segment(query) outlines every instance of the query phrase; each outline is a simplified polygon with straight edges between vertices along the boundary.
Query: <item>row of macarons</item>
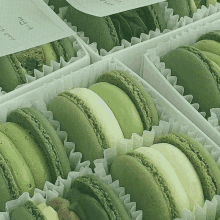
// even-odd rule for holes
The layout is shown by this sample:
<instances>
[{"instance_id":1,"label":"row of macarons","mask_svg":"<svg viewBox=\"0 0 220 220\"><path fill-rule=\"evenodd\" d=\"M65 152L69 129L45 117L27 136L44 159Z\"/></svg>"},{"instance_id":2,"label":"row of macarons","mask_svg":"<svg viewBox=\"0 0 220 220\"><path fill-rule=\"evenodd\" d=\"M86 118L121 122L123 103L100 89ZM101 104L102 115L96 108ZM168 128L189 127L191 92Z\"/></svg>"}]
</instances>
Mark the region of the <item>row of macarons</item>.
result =
<instances>
[{"instance_id":1,"label":"row of macarons","mask_svg":"<svg viewBox=\"0 0 220 220\"><path fill-rule=\"evenodd\" d=\"M23 51L1 57L0 58L1 73L0 76L0 86L4 92L9 92L15 89L19 85L27 83L27 75L34 76L36 70L43 72L45 65L50 66L52 61L59 62L61 57L63 58L65 62L69 62L72 57L76 57L76 52L73 47L71 40L67 37L56 41L39 46Z\"/></svg>"},{"instance_id":2,"label":"row of macarons","mask_svg":"<svg viewBox=\"0 0 220 220\"><path fill-rule=\"evenodd\" d=\"M159 29L161 33L167 28L167 22L164 8L160 6L160 2L155 4L146 6L141 8L135 9L104 17L98 17L87 14L82 12L71 6L66 2L61 1L57 0L50 0L48 3L55 6L57 12L60 7L68 6L68 7L63 17L74 26L76 26L78 31L84 31L85 36L89 38L90 42L96 42L98 50L105 49L103 50L110 51L115 47L121 45L122 40L126 40L129 42L131 42L132 37L140 38L142 33L149 34L150 31L154 31L157 29ZM214 5L217 3L217 0L206 1L190 0L182 0L178 1L172 0L167 0L168 8L174 9L173 10L174 15L181 17L187 16L188 17L192 17L195 12L203 5L207 7L211 4Z\"/></svg>"},{"instance_id":3,"label":"row of macarons","mask_svg":"<svg viewBox=\"0 0 220 220\"><path fill-rule=\"evenodd\" d=\"M163 11L158 4L153 5L121 13L104 18L95 17L83 13L71 7L68 8L65 17L68 21L72 22L72 25L77 26L79 31L84 31L86 36L90 39L91 43L96 41L99 49L103 48L109 51L115 46L120 45L123 38L130 42L132 37L140 37L140 33L147 33L151 30L159 28L161 32L166 28L166 24ZM65 38L40 46L27 50L1 57L0 62L2 69L0 76L0 86L4 92L10 92L20 85L28 82L27 77L29 75L33 77L37 70L43 72L44 65L51 66L51 61L60 62L60 57L63 57L64 62L69 62L71 58L76 56L76 53L69 38ZM177 4L173 1L168 1L170 7L174 9L174 13L181 15L182 11L186 11L183 15L188 16L194 7L194 11L202 5L216 4L217 1L196 1L192 0L190 4L189 2L184 0ZM63 6L69 5L66 1L52 0L48 3L54 5L56 9ZM149 16L152 17L150 23L149 20ZM95 28L96 32L93 31Z\"/></svg>"},{"instance_id":4,"label":"row of macarons","mask_svg":"<svg viewBox=\"0 0 220 220\"><path fill-rule=\"evenodd\" d=\"M165 63L165 68L170 69L172 76L176 76L178 85L183 86L185 94L189 94L193 96L193 101L199 104L199 112L205 112L206 118L210 117L210 110L213 108L220 108L220 89L219 85L220 73L220 30L215 30L210 32L201 35L197 40L197 42L192 45L187 45L178 47L170 51L160 58L160 61Z\"/></svg>"},{"instance_id":5,"label":"row of macarons","mask_svg":"<svg viewBox=\"0 0 220 220\"><path fill-rule=\"evenodd\" d=\"M184 134L166 134L155 139L155 144L150 147L144 147L115 158L109 169L113 180L119 180L121 186L125 187L125 191L131 195L131 200L137 203L137 209L143 210L143 219L173 219L180 216L181 210L185 208L192 210L197 203L202 206L205 200L211 200L215 194L220 194L220 171L215 161L200 143ZM68 141L73 141L76 146L76 151L81 152L84 160L90 160L92 168L96 167L92 161L104 157L104 150L108 148L115 148L118 142L125 137L129 139L134 132L142 136L144 130L149 130L158 123L157 110L151 97L143 88L141 84L127 73L122 71L113 71L102 74L94 85L88 88L77 88L60 94L48 104L48 109L54 113L54 118L60 122L61 129L68 133ZM24 192L30 192L31 196L35 187L42 189L46 180L54 183L58 175L65 179L70 171L70 164L65 151L54 129L42 114L31 108L13 110L8 116L8 123L2 124L1 135L6 140L2 142L1 153L2 157L1 166L2 183L4 187L2 197L4 203L8 200L14 199ZM106 219L116 219L108 213L108 208L103 201L94 202L94 199L81 195L78 191L74 191L81 202L71 200L74 196L68 199L74 208L71 210L81 219L86 219L82 216L92 215L87 212L89 204L94 203L91 213L102 212ZM121 219L128 219L126 212L122 211ZM25 168L27 175L20 173L21 166ZM26 211L22 208L15 217L20 213L26 215ZM99 187L95 184L95 190L104 192ZM86 190L82 186L81 193L85 194ZM113 211L121 217L120 211ZM22 174L26 179L21 180ZM8 148L14 152L7 152ZM94 214L94 219L98 218ZM24 166L25 162L29 165Z\"/></svg>"}]
</instances>

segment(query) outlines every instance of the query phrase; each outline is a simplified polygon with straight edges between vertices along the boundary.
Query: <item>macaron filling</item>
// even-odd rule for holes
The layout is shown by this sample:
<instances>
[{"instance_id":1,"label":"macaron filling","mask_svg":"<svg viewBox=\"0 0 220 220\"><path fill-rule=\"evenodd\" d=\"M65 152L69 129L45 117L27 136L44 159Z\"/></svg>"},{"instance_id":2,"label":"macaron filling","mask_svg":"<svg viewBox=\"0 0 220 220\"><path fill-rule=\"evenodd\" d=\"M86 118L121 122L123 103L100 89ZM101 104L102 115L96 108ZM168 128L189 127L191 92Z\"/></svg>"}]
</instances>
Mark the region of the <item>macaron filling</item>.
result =
<instances>
[{"instance_id":1,"label":"macaron filling","mask_svg":"<svg viewBox=\"0 0 220 220\"><path fill-rule=\"evenodd\" d=\"M171 133L168 137L167 135L162 136L156 140L156 143L168 143L175 146L176 147L182 151L188 158L192 164L195 168L195 170L200 169L202 169L202 171L197 173L201 182L203 189L204 198L207 199L212 199L213 195L210 195L210 191L215 192L212 194L217 194L217 184L215 180L212 176L210 169L208 165L204 159L201 154L189 141L184 138L183 137L172 134Z\"/></svg>"},{"instance_id":2,"label":"macaron filling","mask_svg":"<svg viewBox=\"0 0 220 220\"><path fill-rule=\"evenodd\" d=\"M103 150L107 148L110 148L109 143L103 131L103 130L96 119L96 118L93 114L90 109L82 99L78 98L75 94L68 92L64 92L58 95L66 98L72 102L76 105L77 105L80 110L85 114L89 121L96 135L98 141L100 145Z\"/></svg>"},{"instance_id":3,"label":"macaron filling","mask_svg":"<svg viewBox=\"0 0 220 220\"><path fill-rule=\"evenodd\" d=\"M167 183L164 179L160 174L155 166L149 161L146 158L142 153L134 152L128 152L127 155L131 156L140 162L152 175L155 181L158 185L159 186L167 203L170 208L169 213L170 211L171 219L174 219L178 217L179 215L178 210L175 203L174 199L172 196Z\"/></svg>"},{"instance_id":4,"label":"macaron filling","mask_svg":"<svg viewBox=\"0 0 220 220\"><path fill-rule=\"evenodd\" d=\"M209 70L213 77L216 82L219 92L220 90L220 77L214 68L209 59L205 58L207 57L203 55L202 52L194 47L186 46L180 46L182 47L178 47L184 49L192 53L198 57L199 59L203 61L203 62Z\"/></svg>"},{"instance_id":5,"label":"macaron filling","mask_svg":"<svg viewBox=\"0 0 220 220\"><path fill-rule=\"evenodd\" d=\"M48 134L47 132L42 125L31 113L24 109L20 109L22 114L25 114L28 118L33 124L34 127L42 133L42 137L45 143L48 147L48 150L49 148L51 155L52 153L54 160L53 158L54 165L56 169L57 176L64 176L62 166L60 162L59 158L55 149L56 149L52 142L51 138Z\"/></svg>"}]
</instances>

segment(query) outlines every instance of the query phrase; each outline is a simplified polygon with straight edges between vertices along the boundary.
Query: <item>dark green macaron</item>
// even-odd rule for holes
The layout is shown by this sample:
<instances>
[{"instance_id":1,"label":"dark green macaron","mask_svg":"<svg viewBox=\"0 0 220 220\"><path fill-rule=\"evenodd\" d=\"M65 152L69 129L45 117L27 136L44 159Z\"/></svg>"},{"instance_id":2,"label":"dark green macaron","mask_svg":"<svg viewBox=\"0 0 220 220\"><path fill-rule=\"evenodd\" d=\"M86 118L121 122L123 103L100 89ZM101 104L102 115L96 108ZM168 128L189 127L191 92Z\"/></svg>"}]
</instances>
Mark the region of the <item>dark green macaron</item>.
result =
<instances>
[{"instance_id":1,"label":"dark green macaron","mask_svg":"<svg viewBox=\"0 0 220 220\"><path fill-rule=\"evenodd\" d=\"M209 32L202 35L197 39L197 41L206 40L212 40L216 41L220 43L220 30L216 30Z\"/></svg>"},{"instance_id":2,"label":"dark green macaron","mask_svg":"<svg viewBox=\"0 0 220 220\"><path fill-rule=\"evenodd\" d=\"M112 188L99 178L90 174L88 174L77 178L72 184L71 189L66 198L66 199L70 201L70 205L69 209L75 212L80 220L92 219L90 220L127 220L131 219L120 199L113 190Z\"/></svg>"},{"instance_id":3,"label":"dark green macaron","mask_svg":"<svg viewBox=\"0 0 220 220\"><path fill-rule=\"evenodd\" d=\"M210 201L212 200L214 195L220 195L220 170L217 165L217 164L206 149L198 142L194 139L184 134L165 134L161 136L157 138L156 137L155 143L167 143L172 145L176 147L184 153L190 161L196 171L202 185L204 197L205 199Z\"/></svg>"},{"instance_id":4,"label":"dark green macaron","mask_svg":"<svg viewBox=\"0 0 220 220\"><path fill-rule=\"evenodd\" d=\"M150 95L149 94L137 80L130 74L124 71L116 70L115 71L107 72L103 74L98 77L97 82L106 82L116 86L126 93L134 104L140 116L145 130L149 130L151 129L153 125L158 125L158 119L157 110L153 101Z\"/></svg>"},{"instance_id":5,"label":"dark green macaron","mask_svg":"<svg viewBox=\"0 0 220 220\"><path fill-rule=\"evenodd\" d=\"M220 73L207 56L206 56L198 49L192 46L182 46L170 51L165 55L161 57L161 61L165 63L165 67L171 69L171 75L177 77L177 84L184 87L184 92L186 95L193 94L193 102L198 103L200 107L199 110L201 112L206 112L206 117L210 117L210 108L220 108Z\"/></svg>"},{"instance_id":6,"label":"dark green macaron","mask_svg":"<svg viewBox=\"0 0 220 220\"><path fill-rule=\"evenodd\" d=\"M22 67L20 63L14 54L12 54L10 55L4 56L0 58L1 73L0 74L0 86L5 92L9 92L15 89L18 85L26 83L26 79L25 74L27 73L25 69L23 68Z\"/></svg>"},{"instance_id":7,"label":"dark green macaron","mask_svg":"<svg viewBox=\"0 0 220 220\"><path fill-rule=\"evenodd\" d=\"M47 159L49 168L51 169L52 182L55 182L58 176L60 176L63 178L67 178L67 176L70 171L70 166L68 158L65 150L63 145L56 132L48 120L44 117L42 113L35 109L26 107L26 108L17 109L12 111L8 116L7 121L12 122L18 124L25 129L27 129L33 137L36 142L40 147L42 151Z\"/></svg>"}]
</instances>

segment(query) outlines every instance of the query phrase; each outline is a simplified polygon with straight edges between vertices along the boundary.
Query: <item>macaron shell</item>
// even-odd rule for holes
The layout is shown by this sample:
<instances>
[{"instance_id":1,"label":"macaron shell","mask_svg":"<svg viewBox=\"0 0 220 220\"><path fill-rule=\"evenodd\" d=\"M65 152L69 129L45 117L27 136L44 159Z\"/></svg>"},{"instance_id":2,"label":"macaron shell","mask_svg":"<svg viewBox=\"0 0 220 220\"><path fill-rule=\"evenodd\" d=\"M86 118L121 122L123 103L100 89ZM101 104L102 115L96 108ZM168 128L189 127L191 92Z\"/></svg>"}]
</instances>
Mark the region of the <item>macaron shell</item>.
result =
<instances>
[{"instance_id":1,"label":"macaron shell","mask_svg":"<svg viewBox=\"0 0 220 220\"><path fill-rule=\"evenodd\" d=\"M125 193L131 195L131 201L135 201L137 206L137 210L143 210L143 220L150 220L154 219L161 220L169 220L173 218L178 217L178 213L171 217L169 201L164 192L161 191L160 182L156 181L148 169L137 159L131 156L127 155L123 155L114 159L113 164L112 162L110 173L114 181L119 179L120 186L125 187Z\"/></svg>"},{"instance_id":2,"label":"macaron shell","mask_svg":"<svg viewBox=\"0 0 220 220\"><path fill-rule=\"evenodd\" d=\"M48 44L45 44L39 47L42 47L45 57L46 61L45 59L45 64L49 66L51 66L51 62L52 60L58 62L59 62L59 58L56 53L56 52L53 47L51 43L46 43Z\"/></svg>"},{"instance_id":3,"label":"macaron shell","mask_svg":"<svg viewBox=\"0 0 220 220\"><path fill-rule=\"evenodd\" d=\"M105 82L100 82L102 83L96 83L88 88L97 94L102 98L112 111L114 114L122 130L124 137L128 139L131 138L133 132L134 133L141 135L143 134L143 124L141 120L140 116L135 106L131 100L124 91L113 85Z\"/></svg>"},{"instance_id":4,"label":"macaron shell","mask_svg":"<svg viewBox=\"0 0 220 220\"><path fill-rule=\"evenodd\" d=\"M158 151L152 148L144 147L140 147L135 150L135 152L137 152L141 153L155 166L157 170L163 178L167 183L173 198L174 198L176 205L177 209L180 214L183 209L189 209L190 207L188 197L175 171L172 166L164 156Z\"/></svg>"},{"instance_id":5,"label":"macaron shell","mask_svg":"<svg viewBox=\"0 0 220 220\"><path fill-rule=\"evenodd\" d=\"M210 108L216 108L220 107L220 93L217 85L217 81L214 78L210 70L210 61L203 56L201 56L201 52L195 48L191 47L180 47L175 49L168 52L165 56L161 57L161 61L165 63L165 67L171 69L171 75L177 77L177 84L184 87L184 94L190 95L189 94L193 95L193 102L198 103L200 107L199 109L200 113L202 111L206 112L207 118L210 114Z\"/></svg>"},{"instance_id":6,"label":"macaron shell","mask_svg":"<svg viewBox=\"0 0 220 220\"><path fill-rule=\"evenodd\" d=\"M86 37L89 37L91 43L96 41L98 49L102 48L108 51L112 49L113 47L118 46L119 46L119 40L117 34L117 33L111 20L109 16L105 17L98 17L87 14L84 13L78 10L71 6L67 8L67 11L65 17L67 21L71 22L73 26L76 26L78 31L82 31L84 32Z\"/></svg>"},{"instance_id":7,"label":"macaron shell","mask_svg":"<svg viewBox=\"0 0 220 220\"><path fill-rule=\"evenodd\" d=\"M93 197L102 204L102 206L105 210L107 213L109 217L109 219L114 219L129 220L131 219L128 214L125 208L120 199L110 186L107 184L102 180L101 180L97 177L91 174L87 174L76 179L73 183L71 187L77 189L83 193L83 194L87 194Z\"/></svg>"},{"instance_id":8,"label":"macaron shell","mask_svg":"<svg viewBox=\"0 0 220 220\"><path fill-rule=\"evenodd\" d=\"M157 110L153 101L151 97L146 90L144 90L142 85L128 73L124 71L117 70L115 71L107 72L98 77L97 82L106 82L116 86L125 92L129 97L132 101L136 107L142 120L143 125L145 130L150 130L153 125L158 125L158 119Z\"/></svg>"},{"instance_id":9,"label":"macaron shell","mask_svg":"<svg viewBox=\"0 0 220 220\"><path fill-rule=\"evenodd\" d=\"M17 86L26 82L25 74L26 72L21 66L14 54L11 55L0 57L0 64L1 68L0 79L0 86L5 92L9 92L15 89Z\"/></svg>"},{"instance_id":10,"label":"macaron shell","mask_svg":"<svg viewBox=\"0 0 220 220\"><path fill-rule=\"evenodd\" d=\"M33 195L35 187L35 183L31 172L29 168L24 159L12 142L4 133L0 132L0 141L1 139L0 146L0 154L2 155L8 166L19 189L20 193L27 192L29 192L31 196Z\"/></svg>"},{"instance_id":11,"label":"macaron shell","mask_svg":"<svg viewBox=\"0 0 220 220\"><path fill-rule=\"evenodd\" d=\"M18 124L25 129L27 129L33 137L36 142L41 148L44 154L47 159L49 168L51 172L52 182L55 182L58 176L60 176L63 178L67 178L68 173L71 171L69 161L66 152L62 143L56 132L48 120L44 117L42 113L32 108L24 108L20 109L17 109L11 112L7 117L7 121L12 122Z\"/></svg>"},{"instance_id":12,"label":"macaron shell","mask_svg":"<svg viewBox=\"0 0 220 220\"><path fill-rule=\"evenodd\" d=\"M198 49L202 51L204 51L208 52L213 53L220 56L220 43L216 41L212 40L201 40L197 42L193 45L193 46Z\"/></svg>"},{"instance_id":13,"label":"macaron shell","mask_svg":"<svg viewBox=\"0 0 220 220\"><path fill-rule=\"evenodd\" d=\"M25 160L32 173L35 183L37 188L42 189L43 189L46 181L51 181L50 172L46 159L43 154L40 148L29 133L29 132L20 126L14 123L9 122L0 125L0 131L6 135L13 143L20 153Z\"/></svg>"},{"instance_id":14,"label":"macaron shell","mask_svg":"<svg viewBox=\"0 0 220 220\"><path fill-rule=\"evenodd\" d=\"M76 104L75 104L66 98L61 96L57 96L51 101L48 106L48 110L53 112L54 119L58 120L61 126L61 130L67 131L68 135L68 141L71 141L75 143L76 151L81 152L83 160L88 160L93 161L99 158L103 158L103 149L98 140L96 134L87 117Z\"/></svg>"},{"instance_id":15,"label":"macaron shell","mask_svg":"<svg viewBox=\"0 0 220 220\"><path fill-rule=\"evenodd\" d=\"M181 16L179 17L190 16L190 11L189 4L187 0L178 1L174 0L167 0L168 4L168 8L172 8L174 10L174 14L177 15Z\"/></svg>"},{"instance_id":16,"label":"macaron shell","mask_svg":"<svg viewBox=\"0 0 220 220\"><path fill-rule=\"evenodd\" d=\"M217 165L217 164L212 157L208 152L200 143L186 135L182 134L166 134L168 135L163 135L155 140L155 143L167 143L171 144L175 146L183 152L188 158L194 167L200 179L201 184L203 188L204 199L206 200L210 200L210 202L215 194L220 194L220 170Z\"/></svg>"},{"instance_id":17,"label":"macaron shell","mask_svg":"<svg viewBox=\"0 0 220 220\"><path fill-rule=\"evenodd\" d=\"M69 60L77 54L74 53L73 46L73 45L68 37L64 38L63 38L59 40L55 40L57 41L51 42L51 43L53 47L56 52L58 60L59 62L60 60L61 55L65 61L68 62L69 62Z\"/></svg>"},{"instance_id":18,"label":"macaron shell","mask_svg":"<svg viewBox=\"0 0 220 220\"><path fill-rule=\"evenodd\" d=\"M150 146L150 148L152 148L160 152L167 160L171 164L177 175L188 196L190 204L190 210L193 211L194 205L194 204L198 204L202 207L204 204L204 199L202 186L198 176L194 168L189 160L185 155L184 153L174 146L169 144L163 143L159 143L161 144L155 144Z\"/></svg>"}]
</instances>

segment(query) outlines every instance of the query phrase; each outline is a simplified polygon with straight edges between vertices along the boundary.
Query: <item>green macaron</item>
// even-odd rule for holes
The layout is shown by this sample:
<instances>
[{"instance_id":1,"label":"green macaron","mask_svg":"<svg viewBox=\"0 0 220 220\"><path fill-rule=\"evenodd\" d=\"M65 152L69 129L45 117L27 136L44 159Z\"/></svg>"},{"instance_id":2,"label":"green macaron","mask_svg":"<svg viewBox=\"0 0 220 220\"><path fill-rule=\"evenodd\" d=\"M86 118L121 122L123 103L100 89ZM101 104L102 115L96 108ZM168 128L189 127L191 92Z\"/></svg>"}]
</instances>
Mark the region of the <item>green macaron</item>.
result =
<instances>
[{"instance_id":1,"label":"green macaron","mask_svg":"<svg viewBox=\"0 0 220 220\"><path fill-rule=\"evenodd\" d=\"M105 101L112 111L118 121L123 133L124 137L129 139L132 135L132 133L136 133L140 135L144 134L143 133L143 124L139 114L134 104L129 97L124 91L113 85L109 83L104 82L100 82L92 85L88 88L97 94Z\"/></svg>"},{"instance_id":2,"label":"green macaron","mask_svg":"<svg viewBox=\"0 0 220 220\"><path fill-rule=\"evenodd\" d=\"M198 49L192 46L182 46L170 51L165 55L161 57L161 61L165 63L165 67L171 69L171 75L177 77L177 84L184 87L184 93L188 95L190 94L193 95L193 102L198 103L200 107L199 110L201 112L206 112L206 117L210 117L210 108L220 108L220 88L219 83L220 77L220 73L207 56L206 56Z\"/></svg>"},{"instance_id":3,"label":"green macaron","mask_svg":"<svg viewBox=\"0 0 220 220\"><path fill-rule=\"evenodd\" d=\"M32 173L25 160L22 156L18 149L16 148L14 144L4 133L0 132L0 143L1 171L1 175L2 179L1 180L2 184L0 188L1 194L0 200L1 208L4 208L5 202L13 198L15 198L18 194L20 195L24 192L29 192L31 196L33 196L35 187L36 187Z\"/></svg>"},{"instance_id":4,"label":"green macaron","mask_svg":"<svg viewBox=\"0 0 220 220\"><path fill-rule=\"evenodd\" d=\"M41 203L38 205L34 202L30 200L27 200L22 206L18 206L18 207L9 212L10 219L13 220L19 220L23 219L28 220L33 220L37 219L42 220L59 220L57 213L52 207L48 206L44 203Z\"/></svg>"},{"instance_id":5,"label":"green macaron","mask_svg":"<svg viewBox=\"0 0 220 220\"><path fill-rule=\"evenodd\" d=\"M220 42L220 30L216 30L209 32L202 35L197 39L197 41L206 40L213 40L219 42Z\"/></svg>"},{"instance_id":6,"label":"green macaron","mask_svg":"<svg viewBox=\"0 0 220 220\"><path fill-rule=\"evenodd\" d=\"M56 132L48 120L44 117L42 113L35 109L26 107L27 108L22 108L11 111L7 118L7 122L13 122L28 130L31 135L40 148L44 155L47 160L47 163L51 173L52 182L54 183L59 175L63 178L67 178L67 176L70 171L70 166L68 158L65 150L63 145Z\"/></svg>"},{"instance_id":7,"label":"green macaron","mask_svg":"<svg viewBox=\"0 0 220 220\"><path fill-rule=\"evenodd\" d=\"M0 125L0 131L6 135L13 143L22 156L25 160L27 164L30 169L34 179L36 187L42 190L44 186L46 181L51 181L51 176L49 168L45 157L41 149L27 130L23 128L19 125L14 123L8 122Z\"/></svg>"},{"instance_id":8,"label":"green macaron","mask_svg":"<svg viewBox=\"0 0 220 220\"><path fill-rule=\"evenodd\" d=\"M110 170L113 180L119 180L120 184L125 187L127 193L131 195L131 199L137 202L137 208L143 210L143 220L152 219L174 219L180 217L181 212L184 208L192 210L194 209L194 205L203 205L205 200L211 200L215 194L219 194L220 178L220 171L215 161L202 145L194 139L184 134L173 134L164 134L156 138L154 142L155 144L149 147L142 147L126 154L115 158L111 166ZM191 175L188 179L182 176L184 172ZM190 189L194 187L196 193ZM193 184L190 188L188 184ZM193 180L187 180L191 177Z\"/></svg>"},{"instance_id":9,"label":"green macaron","mask_svg":"<svg viewBox=\"0 0 220 220\"><path fill-rule=\"evenodd\" d=\"M57 13L59 13L59 8L67 6L69 6L69 3L65 0L49 0L48 6L49 5L55 6L54 7L54 11Z\"/></svg>"},{"instance_id":10,"label":"green macaron","mask_svg":"<svg viewBox=\"0 0 220 220\"><path fill-rule=\"evenodd\" d=\"M9 213L10 215L10 219L13 220L17 220L24 219L29 220L40 219L45 220L47 219L41 211L37 206L36 204L29 200L24 204L24 205L19 207L15 209Z\"/></svg>"},{"instance_id":11,"label":"green macaron","mask_svg":"<svg viewBox=\"0 0 220 220\"><path fill-rule=\"evenodd\" d=\"M103 158L103 151L108 148L116 147L116 145L120 140L124 138L122 131L118 122L113 113L106 103L94 92L86 88L76 88L69 91L65 91L60 94L52 100L50 102L48 105L48 110L52 111L55 119L59 121L62 129L68 133L68 140L74 142L75 144L76 151L81 152L83 160L88 160L92 162L96 159Z\"/></svg>"},{"instance_id":12,"label":"green macaron","mask_svg":"<svg viewBox=\"0 0 220 220\"><path fill-rule=\"evenodd\" d=\"M20 194L18 185L16 183L10 168L7 164L2 155L0 154L0 192L1 196L0 201L0 211L5 211L5 203L8 201L13 200L18 198Z\"/></svg>"},{"instance_id":13,"label":"green macaron","mask_svg":"<svg viewBox=\"0 0 220 220\"><path fill-rule=\"evenodd\" d=\"M71 189L66 198L66 199L70 201L70 205L69 209L75 212L79 218L81 220L91 219L92 220L127 220L131 219L120 199L116 194L113 189L102 180L95 176L90 174L88 174L77 178L72 184Z\"/></svg>"},{"instance_id":14,"label":"green macaron","mask_svg":"<svg viewBox=\"0 0 220 220\"><path fill-rule=\"evenodd\" d=\"M194 139L184 134L165 134L157 138L156 137L155 143L168 143L175 146L176 147L182 151L187 157L190 161L194 167L199 177L201 184L202 184L203 192L205 200L207 200L211 201L214 195L218 194L219 196L220 194L220 170L217 165L217 164L206 149L198 142Z\"/></svg>"},{"instance_id":15,"label":"green macaron","mask_svg":"<svg viewBox=\"0 0 220 220\"><path fill-rule=\"evenodd\" d=\"M167 0L168 4L168 7L173 9L174 10L174 14L179 15L180 17L189 16L187 17L192 17L193 15L197 10L196 4L195 4L194 0L183 0L179 1L173 0Z\"/></svg>"},{"instance_id":16,"label":"green macaron","mask_svg":"<svg viewBox=\"0 0 220 220\"><path fill-rule=\"evenodd\" d=\"M5 92L9 92L15 89L18 85L26 83L26 79L25 74L27 73L25 69L23 68L18 60L14 54L9 55L5 56L4 56L0 58L1 73L0 74L0 86Z\"/></svg>"},{"instance_id":17,"label":"green macaron","mask_svg":"<svg viewBox=\"0 0 220 220\"><path fill-rule=\"evenodd\" d=\"M116 70L115 71L107 72L103 74L98 77L97 82L106 82L113 85L117 87L126 93L127 95L134 104L139 114L143 124L144 130L149 130L151 129L153 125L158 125L158 119L157 110L151 96L149 94L143 87L140 82L135 79L132 75L124 71Z\"/></svg>"}]
</instances>

